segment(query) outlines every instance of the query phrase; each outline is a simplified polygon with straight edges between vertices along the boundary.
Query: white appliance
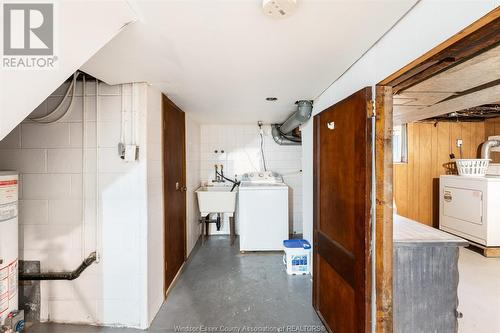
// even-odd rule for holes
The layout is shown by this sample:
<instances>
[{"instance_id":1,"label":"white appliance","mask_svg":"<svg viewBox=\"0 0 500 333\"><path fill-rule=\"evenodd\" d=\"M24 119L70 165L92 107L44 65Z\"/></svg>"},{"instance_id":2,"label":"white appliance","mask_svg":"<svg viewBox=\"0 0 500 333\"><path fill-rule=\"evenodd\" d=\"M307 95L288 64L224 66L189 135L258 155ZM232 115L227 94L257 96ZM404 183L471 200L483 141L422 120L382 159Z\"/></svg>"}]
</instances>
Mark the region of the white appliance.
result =
<instances>
[{"instance_id":1,"label":"white appliance","mask_svg":"<svg viewBox=\"0 0 500 333\"><path fill-rule=\"evenodd\" d=\"M7 316L10 312L18 309L18 218L18 177L17 173L11 172L0 172L0 326L4 323Z\"/></svg>"},{"instance_id":2,"label":"white appliance","mask_svg":"<svg viewBox=\"0 0 500 333\"><path fill-rule=\"evenodd\" d=\"M485 246L500 246L500 178L496 177L467 177L450 175L440 176L440 229Z\"/></svg>"},{"instance_id":3,"label":"white appliance","mask_svg":"<svg viewBox=\"0 0 500 333\"><path fill-rule=\"evenodd\" d=\"M289 239L289 188L284 182L282 176L272 171L249 173L243 175L239 188L237 218L239 224L240 246L240 251L272 251L283 250L283 240Z\"/></svg>"}]
</instances>

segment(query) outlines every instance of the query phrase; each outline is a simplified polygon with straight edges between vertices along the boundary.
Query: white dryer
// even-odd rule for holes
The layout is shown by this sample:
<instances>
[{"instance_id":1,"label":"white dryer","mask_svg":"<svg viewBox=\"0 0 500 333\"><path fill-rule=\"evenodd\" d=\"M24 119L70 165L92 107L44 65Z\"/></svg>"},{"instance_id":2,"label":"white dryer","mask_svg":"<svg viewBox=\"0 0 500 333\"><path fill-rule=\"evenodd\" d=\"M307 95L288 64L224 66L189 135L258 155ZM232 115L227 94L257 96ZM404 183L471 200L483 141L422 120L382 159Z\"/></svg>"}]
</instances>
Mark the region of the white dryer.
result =
<instances>
[{"instance_id":1,"label":"white dryer","mask_svg":"<svg viewBox=\"0 0 500 333\"><path fill-rule=\"evenodd\" d=\"M247 173L242 177L238 195L238 208L237 217L239 224L240 246L240 251L277 251L283 250L283 240L289 239L289 188L284 182L282 176L275 172L269 171L263 172Z\"/></svg>"},{"instance_id":2,"label":"white dryer","mask_svg":"<svg viewBox=\"0 0 500 333\"><path fill-rule=\"evenodd\" d=\"M500 177L470 177L450 175L440 176L440 221L439 225L440 229L485 246L500 246Z\"/></svg>"}]
</instances>

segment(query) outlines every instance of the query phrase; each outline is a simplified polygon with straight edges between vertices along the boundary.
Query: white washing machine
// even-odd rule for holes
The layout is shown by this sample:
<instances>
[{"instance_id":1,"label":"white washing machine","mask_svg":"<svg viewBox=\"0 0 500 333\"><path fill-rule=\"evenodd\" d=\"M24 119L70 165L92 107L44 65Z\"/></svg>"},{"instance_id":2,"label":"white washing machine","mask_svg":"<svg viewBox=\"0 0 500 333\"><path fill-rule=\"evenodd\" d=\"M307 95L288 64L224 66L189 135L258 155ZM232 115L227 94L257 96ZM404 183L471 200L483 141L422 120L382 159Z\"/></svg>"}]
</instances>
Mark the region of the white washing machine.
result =
<instances>
[{"instance_id":1,"label":"white washing machine","mask_svg":"<svg viewBox=\"0 0 500 333\"><path fill-rule=\"evenodd\" d=\"M279 251L283 250L283 240L289 239L289 188L284 182L282 176L275 172L268 171L264 172L247 173L242 177L238 195L238 208L237 217L239 225L240 247L240 251Z\"/></svg>"}]
</instances>

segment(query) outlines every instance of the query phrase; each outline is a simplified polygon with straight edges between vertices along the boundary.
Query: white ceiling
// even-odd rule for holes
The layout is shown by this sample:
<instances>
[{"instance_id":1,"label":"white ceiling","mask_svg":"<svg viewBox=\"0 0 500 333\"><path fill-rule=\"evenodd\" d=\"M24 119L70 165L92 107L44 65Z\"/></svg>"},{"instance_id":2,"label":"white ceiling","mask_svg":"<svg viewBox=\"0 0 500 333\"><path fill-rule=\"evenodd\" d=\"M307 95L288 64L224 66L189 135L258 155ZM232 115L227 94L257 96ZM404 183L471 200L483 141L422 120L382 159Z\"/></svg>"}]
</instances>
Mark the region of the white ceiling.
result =
<instances>
[{"instance_id":1,"label":"white ceiling","mask_svg":"<svg viewBox=\"0 0 500 333\"><path fill-rule=\"evenodd\" d=\"M291 17L281 20L274 20L263 14L260 0L219 1L213 0L171 1L143 1L133 3L140 20L118 35L83 66L83 70L111 84L136 81L146 81L161 90L185 111L203 123L248 123L262 120L267 123L283 121L294 109L294 101L301 99L314 99L335 80L403 16L417 0L380 0L374 1L346 0L340 1L298 0L298 8ZM279 97L277 102L264 101L267 96Z\"/></svg>"}]
</instances>

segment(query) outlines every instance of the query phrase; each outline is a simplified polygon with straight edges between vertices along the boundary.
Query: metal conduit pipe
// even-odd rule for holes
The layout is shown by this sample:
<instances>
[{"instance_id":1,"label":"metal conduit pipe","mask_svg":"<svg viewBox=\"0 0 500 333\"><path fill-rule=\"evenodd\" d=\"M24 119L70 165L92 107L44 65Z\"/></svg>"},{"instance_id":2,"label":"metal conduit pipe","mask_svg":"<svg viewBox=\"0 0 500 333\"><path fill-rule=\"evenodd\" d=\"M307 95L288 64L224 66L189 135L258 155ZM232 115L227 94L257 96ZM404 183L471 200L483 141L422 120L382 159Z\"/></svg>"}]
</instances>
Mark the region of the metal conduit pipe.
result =
<instances>
[{"instance_id":1,"label":"metal conduit pipe","mask_svg":"<svg viewBox=\"0 0 500 333\"><path fill-rule=\"evenodd\" d=\"M491 148L500 146L500 140L487 140L482 144L481 151L481 158L484 159L490 159L490 156Z\"/></svg>"},{"instance_id":2,"label":"metal conduit pipe","mask_svg":"<svg viewBox=\"0 0 500 333\"><path fill-rule=\"evenodd\" d=\"M30 281L53 280L74 280L78 278L87 268L95 262L97 257L96 252L92 252L80 265L76 270L69 272L51 272L31 273L27 273L19 272L19 280L24 281Z\"/></svg>"}]
</instances>

